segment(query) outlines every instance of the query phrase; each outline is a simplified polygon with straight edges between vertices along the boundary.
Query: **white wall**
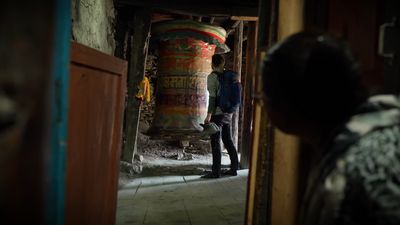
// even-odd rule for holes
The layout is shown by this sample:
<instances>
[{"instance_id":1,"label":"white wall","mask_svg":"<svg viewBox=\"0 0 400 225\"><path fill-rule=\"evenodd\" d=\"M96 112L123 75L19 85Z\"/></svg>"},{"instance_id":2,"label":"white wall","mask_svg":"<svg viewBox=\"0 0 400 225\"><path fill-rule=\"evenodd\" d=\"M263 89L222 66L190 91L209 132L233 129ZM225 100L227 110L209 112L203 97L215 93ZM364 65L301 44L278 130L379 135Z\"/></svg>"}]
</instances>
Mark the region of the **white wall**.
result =
<instances>
[{"instance_id":1,"label":"white wall","mask_svg":"<svg viewBox=\"0 0 400 225\"><path fill-rule=\"evenodd\" d=\"M113 0L72 0L72 38L79 43L101 51L111 55L113 55L115 48L114 31L114 27L113 25L115 16L115 12L113 4Z\"/></svg>"}]
</instances>

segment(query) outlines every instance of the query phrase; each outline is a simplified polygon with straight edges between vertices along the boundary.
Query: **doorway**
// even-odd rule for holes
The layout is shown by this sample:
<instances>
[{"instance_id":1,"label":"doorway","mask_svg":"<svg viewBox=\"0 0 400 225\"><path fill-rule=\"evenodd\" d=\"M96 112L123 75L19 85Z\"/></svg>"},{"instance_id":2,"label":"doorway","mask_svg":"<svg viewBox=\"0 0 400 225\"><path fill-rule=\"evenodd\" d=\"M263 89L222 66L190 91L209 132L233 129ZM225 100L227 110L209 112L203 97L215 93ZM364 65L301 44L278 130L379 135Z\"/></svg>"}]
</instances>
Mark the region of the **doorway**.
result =
<instances>
[{"instance_id":1,"label":"doorway","mask_svg":"<svg viewBox=\"0 0 400 225\"><path fill-rule=\"evenodd\" d=\"M126 161L121 163L119 191L118 196L117 224L243 224L245 219L247 188L247 179L251 138L250 133L244 133L245 141L236 141L241 145L239 155L242 170L238 171L238 176L225 176L218 179L201 179L200 177L205 170L210 170L212 162L211 150L209 140L193 139L171 139L167 136L154 138L149 132L153 122L155 110L157 84L159 65L157 51L150 40L144 64L145 77L150 81L151 98L150 102L141 102L136 143L137 147L132 162ZM255 58L247 58L248 52L255 55L256 48L247 45L250 39L255 45L256 37L256 32L248 32L250 23L254 30L257 18L252 16L252 22L224 17L217 18L196 18L203 23L226 27L227 32L231 33L226 42L232 52L225 54L226 62L226 69L238 71L241 75L243 87L245 96L252 84L251 78L247 79L255 71L248 69L254 67L247 61ZM243 138L242 126L251 126L252 114L252 103L244 99L242 103L251 109L246 111L246 123L239 119L241 114L237 114L238 120L236 127L238 135L237 140ZM153 12L152 21L169 20L179 17L185 17L185 15L161 12ZM222 164L223 168L229 168L230 162L227 152L223 150L222 157ZM251 100L251 94L246 97ZM247 130L251 132L251 127Z\"/></svg>"}]
</instances>

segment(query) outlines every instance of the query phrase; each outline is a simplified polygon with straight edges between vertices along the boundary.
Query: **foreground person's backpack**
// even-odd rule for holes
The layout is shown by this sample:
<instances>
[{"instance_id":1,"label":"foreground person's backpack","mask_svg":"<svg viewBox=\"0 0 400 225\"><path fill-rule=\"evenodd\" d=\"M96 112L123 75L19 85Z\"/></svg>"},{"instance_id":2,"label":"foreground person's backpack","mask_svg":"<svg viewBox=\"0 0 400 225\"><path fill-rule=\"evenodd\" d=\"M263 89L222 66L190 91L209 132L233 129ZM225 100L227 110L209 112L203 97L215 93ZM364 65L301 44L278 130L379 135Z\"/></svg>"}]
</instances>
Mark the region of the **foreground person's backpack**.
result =
<instances>
[{"instance_id":1,"label":"foreground person's backpack","mask_svg":"<svg viewBox=\"0 0 400 225\"><path fill-rule=\"evenodd\" d=\"M227 70L222 73L218 74L219 80L219 95L217 99L217 106L219 106L224 113L232 113L238 110L240 106L241 100L241 85L238 79L238 75L234 71L228 70Z\"/></svg>"}]
</instances>

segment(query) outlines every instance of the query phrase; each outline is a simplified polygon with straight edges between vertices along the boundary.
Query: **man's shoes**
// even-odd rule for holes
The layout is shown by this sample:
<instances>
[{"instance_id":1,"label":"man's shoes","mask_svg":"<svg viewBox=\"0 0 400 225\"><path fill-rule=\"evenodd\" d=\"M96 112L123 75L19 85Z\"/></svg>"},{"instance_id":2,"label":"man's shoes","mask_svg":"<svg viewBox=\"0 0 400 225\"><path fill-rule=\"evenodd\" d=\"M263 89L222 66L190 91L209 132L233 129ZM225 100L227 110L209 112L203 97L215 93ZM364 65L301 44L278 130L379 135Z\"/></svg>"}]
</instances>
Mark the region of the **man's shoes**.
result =
<instances>
[{"instance_id":1,"label":"man's shoes","mask_svg":"<svg viewBox=\"0 0 400 225\"><path fill-rule=\"evenodd\" d=\"M204 175L200 177L202 178L209 179L216 178L220 178L220 175L212 173L213 172L209 172Z\"/></svg>"},{"instance_id":2,"label":"man's shoes","mask_svg":"<svg viewBox=\"0 0 400 225\"><path fill-rule=\"evenodd\" d=\"M222 170L222 175L229 176L237 176L237 171L231 170L224 170L223 172Z\"/></svg>"}]
</instances>

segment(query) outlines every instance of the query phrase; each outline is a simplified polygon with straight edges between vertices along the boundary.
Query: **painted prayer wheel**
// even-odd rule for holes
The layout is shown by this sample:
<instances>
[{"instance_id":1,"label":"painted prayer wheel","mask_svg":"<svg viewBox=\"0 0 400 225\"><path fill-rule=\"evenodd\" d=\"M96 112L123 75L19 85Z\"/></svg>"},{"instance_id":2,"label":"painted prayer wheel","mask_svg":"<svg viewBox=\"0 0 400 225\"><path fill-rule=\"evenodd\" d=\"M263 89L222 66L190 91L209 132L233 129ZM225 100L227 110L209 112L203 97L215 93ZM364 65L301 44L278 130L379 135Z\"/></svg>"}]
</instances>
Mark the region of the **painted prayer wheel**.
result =
<instances>
[{"instance_id":1,"label":"painted prayer wheel","mask_svg":"<svg viewBox=\"0 0 400 225\"><path fill-rule=\"evenodd\" d=\"M157 43L159 55L158 62L157 78L156 101L156 107L152 125L149 134L154 137L163 137L167 136L182 137L203 131L203 129L200 125L206 116L207 112L208 95L207 88L207 77L211 72L211 59L217 48L224 51L228 48L224 45L225 37L225 30L221 28L193 21L182 20L162 23L153 28L153 36Z\"/></svg>"}]
</instances>

